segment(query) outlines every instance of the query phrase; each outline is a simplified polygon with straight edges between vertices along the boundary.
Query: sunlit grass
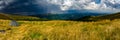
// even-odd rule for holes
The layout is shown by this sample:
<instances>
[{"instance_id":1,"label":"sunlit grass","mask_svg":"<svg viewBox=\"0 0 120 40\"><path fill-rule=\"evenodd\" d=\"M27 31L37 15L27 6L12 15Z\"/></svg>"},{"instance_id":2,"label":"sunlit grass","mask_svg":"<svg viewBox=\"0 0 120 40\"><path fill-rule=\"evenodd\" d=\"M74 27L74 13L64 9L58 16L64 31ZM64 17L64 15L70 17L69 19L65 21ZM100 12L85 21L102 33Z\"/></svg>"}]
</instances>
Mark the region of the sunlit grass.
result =
<instances>
[{"instance_id":1,"label":"sunlit grass","mask_svg":"<svg viewBox=\"0 0 120 40\"><path fill-rule=\"evenodd\" d=\"M42 20L46 20L48 19L43 19L35 17L25 16L21 16L9 15L12 19L13 17L15 21L16 19L19 24L19 26L18 27L10 26L10 21L12 20L8 20L0 19L0 40L120 40L120 21L119 17L116 16L108 17L112 15L104 16L92 17L88 19L93 21L70 21L58 20L44 21ZM113 20L109 20L109 18L111 19L115 19ZM108 19L106 18L109 17ZM100 21L95 21L98 20Z\"/></svg>"},{"instance_id":2,"label":"sunlit grass","mask_svg":"<svg viewBox=\"0 0 120 40\"><path fill-rule=\"evenodd\" d=\"M74 21L63 21L59 20L47 21L18 21L20 25L19 27L15 27L9 26L9 24L10 20L1 20L0 18L0 30L5 30L5 33L0 32L0 40L120 40L120 29L119 24L120 26L120 20L118 19L112 21L108 20L106 20L95 22L90 22ZM11 28L11 30L6 30L10 28Z\"/></svg>"}]
</instances>

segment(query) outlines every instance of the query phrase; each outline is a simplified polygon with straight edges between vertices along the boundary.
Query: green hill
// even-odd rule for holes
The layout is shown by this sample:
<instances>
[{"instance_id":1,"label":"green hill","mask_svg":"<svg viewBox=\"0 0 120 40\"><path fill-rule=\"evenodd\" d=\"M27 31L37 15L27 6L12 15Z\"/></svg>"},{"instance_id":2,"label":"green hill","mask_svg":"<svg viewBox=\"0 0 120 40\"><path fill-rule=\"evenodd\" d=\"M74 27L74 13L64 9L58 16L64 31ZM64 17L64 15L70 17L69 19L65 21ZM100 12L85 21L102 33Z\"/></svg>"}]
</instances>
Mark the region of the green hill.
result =
<instances>
[{"instance_id":1,"label":"green hill","mask_svg":"<svg viewBox=\"0 0 120 40\"><path fill-rule=\"evenodd\" d=\"M86 17L80 18L80 19L75 19L75 21L101 21L101 20L114 20L114 19L120 19L120 12L117 13L114 13L114 14L109 14L109 15L102 15L102 16L85 16ZM10 15L10 14L2 14L2 15L7 15L7 17L0 16L0 19L10 19L11 18L11 19L18 20L18 21L22 21L23 20L23 21L45 21L50 19L45 19L45 18L38 18L38 17L33 17L33 16ZM10 17L10 18L7 18ZM1 15L1 14L0 14Z\"/></svg>"},{"instance_id":2,"label":"green hill","mask_svg":"<svg viewBox=\"0 0 120 40\"><path fill-rule=\"evenodd\" d=\"M97 16L86 16L82 18L76 20L87 21L98 21L107 20L111 20L120 19L120 12L116 13L107 15Z\"/></svg>"},{"instance_id":3,"label":"green hill","mask_svg":"<svg viewBox=\"0 0 120 40\"><path fill-rule=\"evenodd\" d=\"M5 19L9 20L12 19L18 21L45 21L49 19L35 17L31 16L27 16L15 15L6 14L0 13L0 15L0 19ZM1 15L5 15L3 16L1 16Z\"/></svg>"}]
</instances>

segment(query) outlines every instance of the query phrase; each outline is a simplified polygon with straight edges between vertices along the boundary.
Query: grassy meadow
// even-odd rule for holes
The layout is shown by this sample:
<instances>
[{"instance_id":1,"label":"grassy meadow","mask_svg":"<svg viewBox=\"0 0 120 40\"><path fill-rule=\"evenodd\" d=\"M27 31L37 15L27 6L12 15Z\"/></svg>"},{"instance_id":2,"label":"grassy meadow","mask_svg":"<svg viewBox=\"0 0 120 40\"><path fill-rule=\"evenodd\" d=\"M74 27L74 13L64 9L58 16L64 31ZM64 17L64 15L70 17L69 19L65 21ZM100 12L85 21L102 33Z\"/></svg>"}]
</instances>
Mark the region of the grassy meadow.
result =
<instances>
[{"instance_id":1,"label":"grassy meadow","mask_svg":"<svg viewBox=\"0 0 120 40\"><path fill-rule=\"evenodd\" d=\"M0 19L0 40L120 40L120 19L116 19L112 20L106 19L99 21L89 21L91 22L83 21L72 21L58 20L42 21L38 18L34 17L23 17L23 19L21 19L18 17L17 16L16 21L18 18L18 21L17 21L20 25L16 27L10 26L9 23L10 25L10 20ZM95 19L97 18L92 18ZM45 18L44 20L46 20Z\"/></svg>"}]
</instances>

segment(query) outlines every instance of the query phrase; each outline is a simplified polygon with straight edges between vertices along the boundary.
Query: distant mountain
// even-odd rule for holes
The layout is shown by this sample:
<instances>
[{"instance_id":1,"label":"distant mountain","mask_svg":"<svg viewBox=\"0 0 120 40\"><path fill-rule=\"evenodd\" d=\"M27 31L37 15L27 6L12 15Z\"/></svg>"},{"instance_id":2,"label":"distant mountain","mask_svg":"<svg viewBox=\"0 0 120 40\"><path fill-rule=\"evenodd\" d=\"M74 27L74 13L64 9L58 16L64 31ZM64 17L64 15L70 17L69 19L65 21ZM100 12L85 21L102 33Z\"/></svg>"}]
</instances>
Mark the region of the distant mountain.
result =
<instances>
[{"instance_id":1,"label":"distant mountain","mask_svg":"<svg viewBox=\"0 0 120 40\"><path fill-rule=\"evenodd\" d=\"M86 13L86 15L82 13L78 13L74 14L73 13L67 14L43 14L37 15L39 16L35 15L26 16L16 15L7 15L9 16L16 20L26 20L31 21L38 20L36 21L43 20L43 21L50 20L67 20L80 21L95 21L108 20L120 19L120 11L119 13L109 14L103 14L105 15L101 14L93 14L95 13L92 14ZM5 19L5 18L1 16L0 18ZM37 16L38 17L31 17L33 16ZM98 17L98 15L99 15L99 16Z\"/></svg>"},{"instance_id":2,"label":"distant mountain","mask_svg":"<svg viewBox=\"0 0 120 40\"><path fill-rule=\"evenodd\" d=\"M81 18L87 16L93 16L106 15L104 14L92 13L66 13L62 14L45 14L33 15L29 15L32 16L37 16L37 17L49 19L54 20L73 20Z\"/></svg>"}]
</instances>

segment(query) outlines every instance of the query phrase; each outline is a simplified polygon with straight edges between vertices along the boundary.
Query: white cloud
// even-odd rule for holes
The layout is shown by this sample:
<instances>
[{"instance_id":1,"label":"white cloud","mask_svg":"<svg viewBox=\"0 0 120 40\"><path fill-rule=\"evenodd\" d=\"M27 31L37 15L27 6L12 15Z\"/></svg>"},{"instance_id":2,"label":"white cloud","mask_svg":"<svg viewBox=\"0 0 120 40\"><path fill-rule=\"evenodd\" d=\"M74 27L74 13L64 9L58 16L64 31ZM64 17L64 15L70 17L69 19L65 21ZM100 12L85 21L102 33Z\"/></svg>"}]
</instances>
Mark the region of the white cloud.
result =
<instances>
[{"instance_id":1,"label":"white cloud","mask_svg":"<svg viewBox=\"0 0 120 40\"><path fill-rule=\"evenodd\" d=\"M110 10L114 11L118 10L116 11L120 10L120 0L101 0L100 4L95 3L95 0L47 0L48 3L52 3L51 4L60 6L61 10L67 10L74 9L79 10L84 9L88 10L87 9L91 10L89 9L94 10L106 10L110 11Z\"/></svg>"},{"instance_id":2,"label":"white cloud","mask_svg":"<svg viewBox=\"0 0 120 40\"><path fill-rule=\"evenodd\" d=\"M55 11L53 12L58 11L63 10L61 11L70 10L80 10L84 9L89 10L101 10L105 11L103 10L110 11L119 11L120 9L120 0L101 0L101 2L99 4L94 1L96 0L35 0L37 1L33 4L36 4L47 8L47 11L51 12ZM8 6L9 4L10 3L15 2L15 0L6 0L7 4ZM6 6L0 6L0 9L4 8ZM2 4L2 1L0 1L0 4Z\"/></svg>"},{"instance_id":3,"label":"white cloud","mask_svg":"<svg viewBox=\"0 0 120 40\"><path fill-rule=\"evenodd\" d=\"M98 6L100 5L96 4L94 3L96 2L92 2L90 3L86 6L83 8L88 9L98 9Z\"/></svg>"}]
</instances>

